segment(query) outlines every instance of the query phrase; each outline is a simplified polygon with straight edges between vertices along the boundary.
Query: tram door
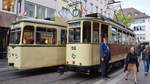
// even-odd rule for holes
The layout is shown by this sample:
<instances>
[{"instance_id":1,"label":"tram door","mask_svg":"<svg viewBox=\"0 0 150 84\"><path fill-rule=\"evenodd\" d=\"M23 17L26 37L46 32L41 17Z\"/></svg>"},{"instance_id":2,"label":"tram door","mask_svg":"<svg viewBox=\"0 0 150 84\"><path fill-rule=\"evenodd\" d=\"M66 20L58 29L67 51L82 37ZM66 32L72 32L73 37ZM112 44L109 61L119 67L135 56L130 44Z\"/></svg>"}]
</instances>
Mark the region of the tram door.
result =
<instances>
[{"instance_id":1,"label":"tram door","mask_svg":"<svg viewBox=\"0 0 150 84\"><path fill-rule=\"evenodd\" d=\"M108 43L108 25L102 24L101 27L101 43L103 40L103 38L107 38L106 39Z\"/></svg>"}]
</instances>

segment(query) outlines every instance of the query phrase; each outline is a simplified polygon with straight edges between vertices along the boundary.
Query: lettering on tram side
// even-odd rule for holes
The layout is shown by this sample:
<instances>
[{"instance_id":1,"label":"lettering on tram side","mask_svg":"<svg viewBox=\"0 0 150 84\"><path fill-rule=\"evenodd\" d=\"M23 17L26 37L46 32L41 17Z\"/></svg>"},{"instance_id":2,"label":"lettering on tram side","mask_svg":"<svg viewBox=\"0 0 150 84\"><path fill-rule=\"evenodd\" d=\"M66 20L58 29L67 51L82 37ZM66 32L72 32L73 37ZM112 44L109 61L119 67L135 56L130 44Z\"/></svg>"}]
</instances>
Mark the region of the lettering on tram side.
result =
<instances>
[{"instance_id":1,"label":"lettering on tram side","mask_svg":"<svg viewBox=\"0 0 150 84\"><path fill-rule=\"evenodd\" d=\"M76 50L76 46L71 46L71 50ZM75 59L76 57L76 56L72 51L72 58Z\"/></svg>"},{"instance_id":2,"label":"lettering on tram side","mask_svg":"<svg viewBox=\"0 0 150 84\"><path fill-rule=\"evenodd\" d=\"M76 46L72 46L71 49L72 50L76 50Z\"/></svg>"},{"instance_id":3,"label":"lettering on tram side","mask_svg":"<svg viewBox=\"0 0 150 84\"><path fill-rule=\"evenodd\" d=\"M76 56L73 52L72 54L72 58L75 59L76 57Z\"/></svg>"}]
</instances>

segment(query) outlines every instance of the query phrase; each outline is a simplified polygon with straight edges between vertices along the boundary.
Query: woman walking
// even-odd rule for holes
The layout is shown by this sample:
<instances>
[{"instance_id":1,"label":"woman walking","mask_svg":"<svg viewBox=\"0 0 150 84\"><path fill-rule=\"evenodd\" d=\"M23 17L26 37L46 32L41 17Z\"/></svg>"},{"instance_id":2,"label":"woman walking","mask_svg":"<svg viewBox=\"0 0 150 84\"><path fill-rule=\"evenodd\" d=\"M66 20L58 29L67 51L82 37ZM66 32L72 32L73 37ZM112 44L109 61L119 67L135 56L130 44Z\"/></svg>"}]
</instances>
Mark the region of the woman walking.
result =
<instances>
[{"instance_id":1,"label":"woman walking","mask_svg":"<svg viewBox=\"0 0 150 84\"><path fill-rule=\"evenodd\" d=\"M135 54L135 49L136 48L132 47L131 46L130 51L127 55L126 60L125 71L127 71L126 78L124 79L128 80L128 75L131 73L135 74L134 75L134 80L135 84L137 84L137 71L138 61L138 57L136 53Z\"/></svg>"},{"instance_id":2,"label":"woman walking","mask_svg":"<svg viewBox=\"0 0 150 84\"><path fill-rule=\"evenodd\" d=\"M145 76L148 76L149 67L150 61L150 51L148 50L149 46L147 45L146 44L144 51L142 53L142 58L144 66L144 68L145 74L144 72Z\"/></svg>"}]
</instances>

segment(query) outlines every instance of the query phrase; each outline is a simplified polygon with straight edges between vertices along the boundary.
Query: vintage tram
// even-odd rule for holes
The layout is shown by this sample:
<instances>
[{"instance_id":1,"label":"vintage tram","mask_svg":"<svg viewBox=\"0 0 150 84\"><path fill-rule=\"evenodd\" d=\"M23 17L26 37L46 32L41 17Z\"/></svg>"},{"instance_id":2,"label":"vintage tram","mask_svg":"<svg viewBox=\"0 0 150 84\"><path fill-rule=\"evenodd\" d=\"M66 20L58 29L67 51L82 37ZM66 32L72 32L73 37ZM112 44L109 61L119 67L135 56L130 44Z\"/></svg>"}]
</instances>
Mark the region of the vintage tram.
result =
<instances>
[{"instance_id":1,"label":"vintage tram","mask_svg":"<svg viewBox=\"0 0 150 84\"><path fill-rule=\"evenodd\" d=\"M65 63L66 57L65 59L66 53L66 49L67 29L66 31L67 26L65 22L61 19L59 18L55 18L55 21L51 21L32 19L25 19L19 20L13 23L12 26L10 33L10 42L8 48L8 64L18 69L31 69L45 67L56 66L60 65L64 65Z\"/></svg>"},{"instance_id":2,"label":"vintage tram","mask_svg":"<svg viewBox=\"0 0 150 84\"><path fill-rule=\"evenodd\" d=\"M73 71L81 72L85 72L89 73L96 70L97 71L99 70L100 60L100 53L99 46L102 41L103 36L104 37L108 39L107 40L111 49L111 60L110 62L111 64L116 63L121 63L123 64L125 57L129 49L129 47L135 43L135 40L133 31L131 29L127 28L123 25L111 19L101 16L99 17L85 17L73 19L68 21L67 36L66 63L66 70Z\"/></svg>"}]
</instances>

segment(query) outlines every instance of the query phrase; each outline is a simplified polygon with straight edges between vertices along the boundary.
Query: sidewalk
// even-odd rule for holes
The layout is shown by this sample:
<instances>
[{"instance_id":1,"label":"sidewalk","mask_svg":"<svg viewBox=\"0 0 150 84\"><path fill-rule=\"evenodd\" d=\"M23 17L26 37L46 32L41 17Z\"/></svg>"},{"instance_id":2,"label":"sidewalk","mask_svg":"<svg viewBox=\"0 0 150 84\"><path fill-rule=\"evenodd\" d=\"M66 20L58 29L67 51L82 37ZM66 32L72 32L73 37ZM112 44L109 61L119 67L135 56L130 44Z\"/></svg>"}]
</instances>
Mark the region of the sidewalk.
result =
<instances>
[{"instance_id":1,"label":"sidewalk","mask_svg":"<svg viewBox=\"0 0 150 84\"><path fill-rule=\"evenodd\" d=\"M130 74L128 80L125 80L125 73L123 72L123 68L122 70L116 72L110 75L111 79L106 80L102 80L98 81L95 83L93 84L134 84L134 77L131 75ZM140 68L138 74L138 78L137 76L138 80L138 84L150 84L150 71L149 74L147 77L144 75L143 63L141 60L140 64Z\"/></svg>"},{"instance_id":2,"label":"sidewalk","mask_svg":"<svg viewBox=\"0 0 150 84\"><path fill-rule=\"evenodd\" d=\"M138 73L138 78L137 76L138 80L138 84L150 84L150 71L149 74L147 77L144 75L144 71L143 62L141 60L140 65L140 71ZM134 80L132 75L131 77L130 75L129 80L125 80L124 77L119 81L115 84L134 84Z\"/></svg>"}]
</instances>

